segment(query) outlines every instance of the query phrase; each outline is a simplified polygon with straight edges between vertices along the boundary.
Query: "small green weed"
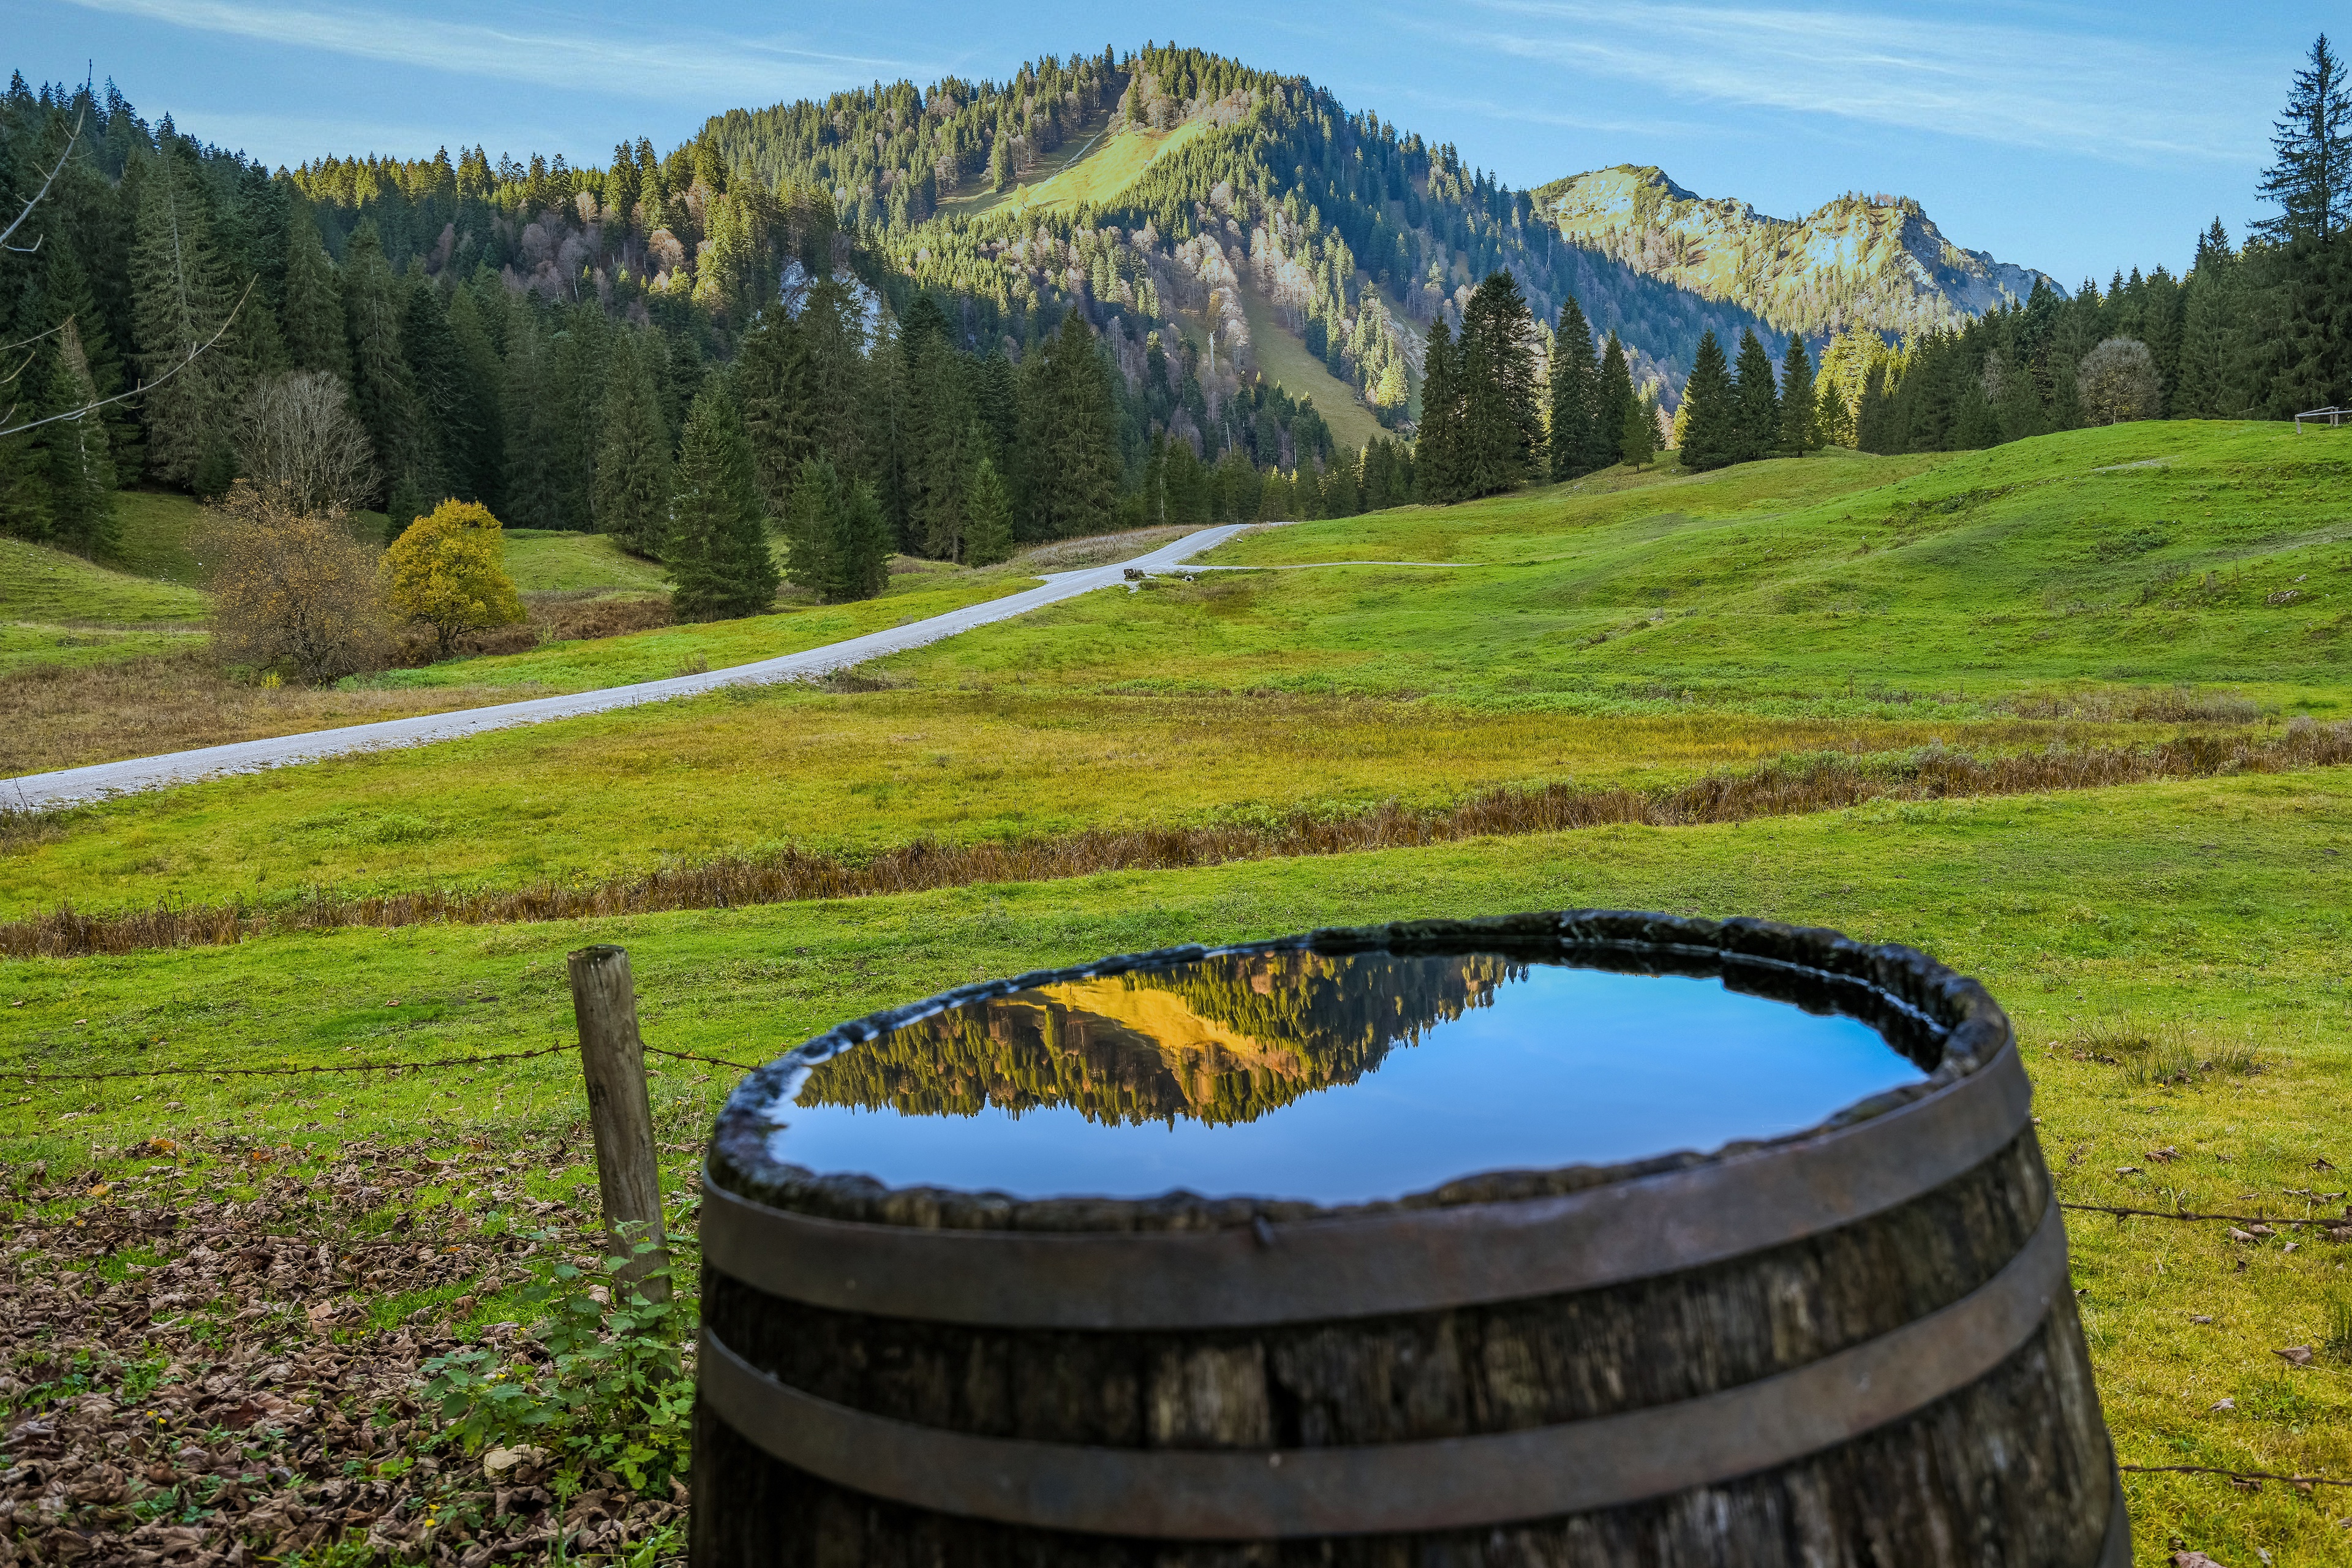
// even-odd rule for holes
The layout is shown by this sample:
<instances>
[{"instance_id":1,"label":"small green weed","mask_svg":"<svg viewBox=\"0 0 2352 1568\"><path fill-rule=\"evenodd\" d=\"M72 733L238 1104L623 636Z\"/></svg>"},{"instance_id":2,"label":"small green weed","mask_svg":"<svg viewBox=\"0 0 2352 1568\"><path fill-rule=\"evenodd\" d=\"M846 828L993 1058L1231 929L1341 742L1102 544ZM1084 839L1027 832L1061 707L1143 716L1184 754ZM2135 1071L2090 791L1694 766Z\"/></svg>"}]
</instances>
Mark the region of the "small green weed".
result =
<instances>
[{"instance_id":1,"label":"small green weed","mask_svg":"<svg viewBox=\"0 0 2352 1568\"><path fill-rule=\"evenodd\" d=\"M635 1285L623 1282L624 1260L607 1259L598 1278L567 1262L522 1297L545 1313L532 1335L541 1357L499 1360L484 1347L468 1347L425 1363L427 1400L438 1407L447 1436L471 1454L489 1446L546 1447L560 1468L574 1475L598 1468L614 1470L636 1490L659 1489L686 1471L693 1384L679 1352L693 1331L694 1308L669 1296L669 1266L656 1262ZM641 1241L634 1250L641 1259L655 1257L654 1244Z\"/></svg>"}]
</instances>

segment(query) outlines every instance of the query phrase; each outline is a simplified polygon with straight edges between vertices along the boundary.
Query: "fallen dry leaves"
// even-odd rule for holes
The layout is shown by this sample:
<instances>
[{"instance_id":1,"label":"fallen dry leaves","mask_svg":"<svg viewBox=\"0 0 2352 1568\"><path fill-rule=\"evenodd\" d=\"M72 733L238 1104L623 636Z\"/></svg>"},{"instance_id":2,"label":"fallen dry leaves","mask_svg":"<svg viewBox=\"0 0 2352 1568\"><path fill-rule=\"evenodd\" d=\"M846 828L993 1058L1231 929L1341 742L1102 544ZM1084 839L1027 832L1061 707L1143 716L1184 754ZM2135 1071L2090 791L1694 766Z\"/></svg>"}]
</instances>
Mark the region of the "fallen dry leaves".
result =
<instances>
[{"instance_id":1,"label":"fallen dry leaves","mask_svg":"<svg viewBox=\"0 0 2352 1568\"><path fill-rule=\"evenodd\" d=\"M0 1269L0 1568L19 1563L236 1568L307 1551L334 1537L362 1541L378 1557L460 1568L548 1559L560 1539L572 1561L667 1534L661 1552L681 1537L687 1495L635 1496L612 1474L559 1478L543 1450L515 1448L471 1458L439 1444L417 1397L419 1363L458 1345L451 1326L498 1289L526 1281L539 1264L592 1259L593 1236L579 1211L527 1196L512 1152L469 1152L436 1161L422 1150L346 1145L333 1169L300 1177L275 1172L275 1151L227 1140L194 1149L161 1141L55 1181L38 1165L9 1173L26 1202ZM383 1327L384 1299L455 1286L461 1293ZM420 1199L424 1188L461 1184L484 1201L471 1213ZM500 1322L478 1335L527 1356L536 1348L519 1325Z\"/></svg>"}]
</instances>

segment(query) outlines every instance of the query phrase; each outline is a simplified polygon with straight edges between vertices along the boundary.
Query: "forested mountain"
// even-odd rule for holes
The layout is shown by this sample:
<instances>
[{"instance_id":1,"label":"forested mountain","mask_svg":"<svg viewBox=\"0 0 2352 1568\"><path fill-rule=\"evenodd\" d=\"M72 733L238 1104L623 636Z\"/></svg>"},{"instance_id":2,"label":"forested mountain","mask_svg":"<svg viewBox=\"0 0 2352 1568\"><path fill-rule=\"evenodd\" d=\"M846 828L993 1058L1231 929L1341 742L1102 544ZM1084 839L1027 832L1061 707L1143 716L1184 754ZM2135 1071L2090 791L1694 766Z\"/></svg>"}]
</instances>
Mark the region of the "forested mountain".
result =
<instances>
[{"instance_id":1,"label":"forested mountain","mask_svg":"<svg viewBox=\"0 0 2352 1568\"><path fill-rule=\"evenodd\" d=\"M2057 287L2047 275L1953 245L1913 199L1848 193L1797 221L1766 216L1743 201L1701 198L1652 166L1620 165L1553 182L1530 192L1540 216L1570 239L1651 277L1754 311L1780 331L1818 340L1843 331L1867 331L1895 338L1957 326L1995 309L2023 302L2040 286Z\"/></svg>"}]
</instances>

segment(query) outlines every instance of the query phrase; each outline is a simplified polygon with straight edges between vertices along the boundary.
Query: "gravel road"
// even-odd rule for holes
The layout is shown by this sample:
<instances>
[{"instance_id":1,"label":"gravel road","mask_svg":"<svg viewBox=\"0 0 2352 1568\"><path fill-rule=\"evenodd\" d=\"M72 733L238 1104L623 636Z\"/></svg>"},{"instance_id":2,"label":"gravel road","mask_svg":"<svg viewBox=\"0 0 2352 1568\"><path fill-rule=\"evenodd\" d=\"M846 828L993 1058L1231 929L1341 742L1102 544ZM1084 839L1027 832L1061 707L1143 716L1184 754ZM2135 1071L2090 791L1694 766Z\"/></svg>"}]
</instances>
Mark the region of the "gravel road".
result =
<instances>
[{"instance_id":1,"label":"gravel road","mask_svg":"<svg viewBox=\"0 0 2352 1568\"><path fill-rule=\"evenodd\" d=\"M510 727L565 719L708 692L722 687L805 679L1012 617L1123 581L1127 571L1164 572L1243 531L1243 524L1200 529L1145 555L1112 564L1045 575L1041 586L929 618L816 648L708 672L578 693L247 742L0 780L0 803L24 809L38 809L152 790L220 775L247 773L360 752L421 744Z\"/></svg>"}]
</instances>

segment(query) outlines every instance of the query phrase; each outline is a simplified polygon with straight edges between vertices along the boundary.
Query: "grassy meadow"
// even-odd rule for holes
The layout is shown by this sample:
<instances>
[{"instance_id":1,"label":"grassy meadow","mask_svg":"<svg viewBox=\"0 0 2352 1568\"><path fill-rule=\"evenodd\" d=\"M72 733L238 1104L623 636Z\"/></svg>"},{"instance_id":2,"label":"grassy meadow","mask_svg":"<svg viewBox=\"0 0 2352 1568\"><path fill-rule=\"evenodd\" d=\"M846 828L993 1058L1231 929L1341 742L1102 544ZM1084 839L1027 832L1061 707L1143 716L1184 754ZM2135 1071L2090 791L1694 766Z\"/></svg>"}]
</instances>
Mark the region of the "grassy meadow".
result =
<instances>
[{"instance_id":1,"label":"grassy meadow","mask_svg":"<svg viewBox=\"0 0 2352 1568\"><path fill-rule=\"evenodd\" d=\"M1693 476L1666 465L1476 503L1253 531L1207 559L1236 569L1100 594L866 667L827 686L754 689L208 784L0 825L0 916L333 895L575 881L789 847L836 853L1446 802L1493 785L1674 784L1786 759L2063 752L2210 734L2258 738L2352 718L2344 640L2352 574L2352 450L2260 425L2147 424L2075 433L1982 453L1885 459L1839 452ZM562 953L592 941L630 947L651 1044L741 1062L767 1058L840 1019L971 979L1177 942L1245 940L1326 924L1588 905L1766 916L1916 944L1987 982L2020 1023L2045 1150L2068 1201L2289 1217L2341 1213L2352 1153L2351 769L2320 768L2011 796L1886 802L1727 826L1607 826L1338 855L604 920L272 932L234 945L0 963L10 1067L62 1071L361 1065L532 1049L571 1037ZM2222 1225L2073 1215L2069 1237L2102 1393L2123 1461L2352 1478L2352 1250L2313 1229L2232 1241ZM297 1177L354 1141L560 1151L529 1186L542 1200L590 1192L577 1068L562 1054L423 1076L18 1082L8 1097L5 1162L98 1173L134 1142L242 1134L278 1145ZM624 679L806 646L1018 586L1011 573L908 572L883 600L464 660L467 693ZM2226 1563L2343 1563L2352 1491L2137 1472L2126 1477L2142 1563L2193 1548ZM656 1060L656 1109L681 1184L728 1069ZM516 535L509 558L567 592L636 592L597 540ZM455 1279L375 1300L378 1325L435 1312L473 1328L517 1316L512 1297ZM56 578L56 596L158 594L109 575ZM59 1222L101 1200L58 1191L34 1215Z\"/></svg>"}]
</instances>

